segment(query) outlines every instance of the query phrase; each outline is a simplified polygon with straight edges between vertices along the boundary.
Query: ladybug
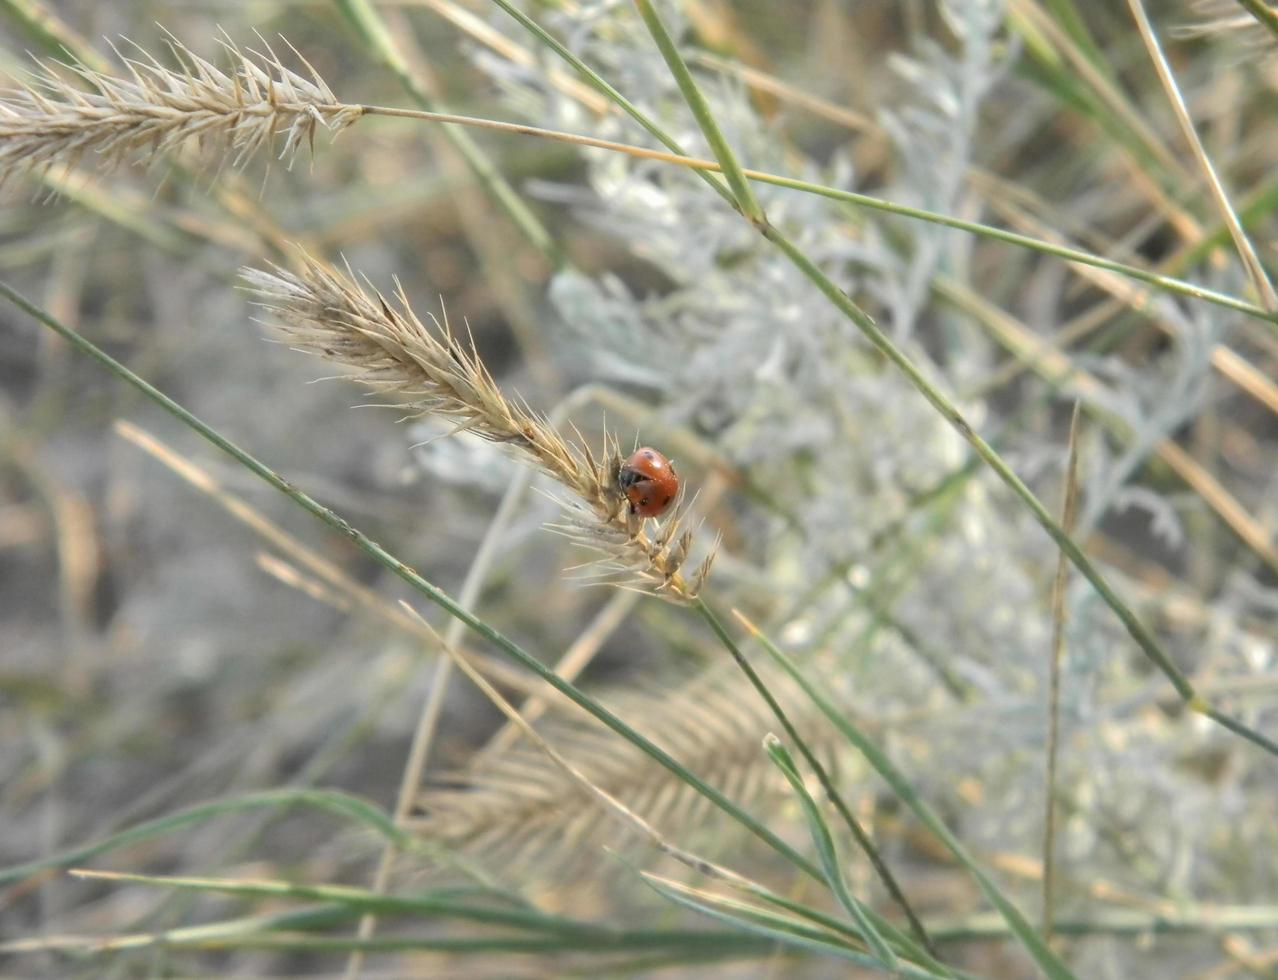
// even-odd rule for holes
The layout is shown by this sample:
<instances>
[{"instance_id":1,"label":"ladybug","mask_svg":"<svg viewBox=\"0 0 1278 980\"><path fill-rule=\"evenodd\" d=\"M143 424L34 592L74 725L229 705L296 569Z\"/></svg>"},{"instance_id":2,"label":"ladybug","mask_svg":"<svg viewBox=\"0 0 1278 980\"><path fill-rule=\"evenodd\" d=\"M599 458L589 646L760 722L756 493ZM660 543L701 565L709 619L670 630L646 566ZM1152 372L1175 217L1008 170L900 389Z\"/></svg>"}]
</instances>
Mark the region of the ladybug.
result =
<instances>
[{"instance_id":1,"label":"ladybug","mask_svg":"<svg viewBox=\"0 0 1278 980\"><path fill-rule=\"evenodd\" d=\"M671 462L660 452L649 447L641 447L632 454L621 467L618 474L618 484L628 500L631 513L645 518L658 516L664 513L679 492L679 478Z\"/></svg>"}]
</instances>

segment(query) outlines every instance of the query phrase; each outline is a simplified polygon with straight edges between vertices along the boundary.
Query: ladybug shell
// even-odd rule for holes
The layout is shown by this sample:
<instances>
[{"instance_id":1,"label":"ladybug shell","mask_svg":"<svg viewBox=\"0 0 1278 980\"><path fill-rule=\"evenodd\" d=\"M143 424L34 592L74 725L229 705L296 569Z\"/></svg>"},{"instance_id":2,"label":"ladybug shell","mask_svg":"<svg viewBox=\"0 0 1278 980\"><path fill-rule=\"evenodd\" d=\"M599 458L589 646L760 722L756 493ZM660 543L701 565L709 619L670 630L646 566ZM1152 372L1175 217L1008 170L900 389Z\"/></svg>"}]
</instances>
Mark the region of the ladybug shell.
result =
<instances>
[{"instance_id":1,"label":"ladybug shell","mask_svg":"<svg viewBox=\"0 0 1278 980\"><path fill-rule=\"evenodd\" d=\"M629 503L631 512L642 517L656 517L664 513L679 492L679 479L670 461L660 452L649 447L640 447L623 464L618 475L618 482Z\"/></svg>"}]
</instances>

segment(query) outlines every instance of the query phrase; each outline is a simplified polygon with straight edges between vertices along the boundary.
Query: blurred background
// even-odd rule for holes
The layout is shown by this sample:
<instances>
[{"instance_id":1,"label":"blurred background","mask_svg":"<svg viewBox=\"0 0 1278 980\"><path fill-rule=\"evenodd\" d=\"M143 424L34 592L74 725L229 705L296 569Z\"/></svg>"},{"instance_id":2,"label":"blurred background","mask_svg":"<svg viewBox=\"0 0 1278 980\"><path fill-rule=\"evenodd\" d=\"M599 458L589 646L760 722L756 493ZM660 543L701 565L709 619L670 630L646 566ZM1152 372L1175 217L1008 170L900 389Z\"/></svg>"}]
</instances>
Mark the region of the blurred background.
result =
<instances>
[{"instance_id":1,"label":"blurred background","mask_svg":"<svg viewBox=\"0 0 1278 980\"><path fill-rule=\"evenodd\" d=\"M600 150L368 117L289 164L262 154L238 168L193 152L101 174L89 153L68 171L1 174L0 277L456 596L519 466L490 444L384 407L271 336L237 279L241 265L288 264L295 245L350 267L386 291L397 276L414 308L466 327L503 390L601 440L604 428L672 455L697 498L701 548L724 536L707 595L718 609L739 608L821 675L1026 910L1038 910L1055 547L1033 518L913 389L814 288L691 172ZM624 837L602 818L584 827L555 769L501 730L501 716L464 678L442 679L435 650L397 607L406 586L110 374L8 304L0 312L0 865L19 865L206 801L288 786L339 788L393 812L403 802L426 849L396 861L392 888L480 880L545 909L605 921L697 925L601 851ZM1272 322L1010 244L775 186L756 185L766 211L959 405L1054 512L1060 513L1071 408L1081 401L1078 537L1209 699L1271 737L1278 729L1278 337ZM686 0L660 4L732 144L746 165L1019 232L1258 301L1125 5L1046 0L951 2ZM1059 791L1060 916L1096 925L1063 941L1067 960L1084 976L1271 976L1278 967L1278 760L1188 711L1077 574L1068 583ZM282 35L344 102L441 108L650 146L656 143L497 6L481 0L109 2L0 1L0 82L10 88L62 47L114 74L134 44L173 67L165 30L202 57L226 64L219 37L301 67ZM478 614L549 664L570 653L586 687L797 846L809 843L795 801L757 746L774 724L696 617L661 600L573 581L582 553L544 528L559 512L540 478L497 532L498 552L477 593ZM71 878L49 870L0 889L0 939L29 943L0 961L11 976L341 975L345 952L133 949L92 956L41 939L156 932L262 911L235 898ZM1197 128L1261 256L1272 266L1278 205L1275 38L1238 4L1147 4ZM92 861L120 871L372 885L383 846L373 835L305 808L272 807L193 824ZM1023 977L1033 968L1004 936L958 928L985 907L966 875L799 697L785 693L925 918L956 929L945 958L985 976ZM540 703L542 729L669 836L786 890L795 873L709 815L686 788L556 703ZM710 154L632 4L584 1L518 4L700 157ZM563 975L572 970L829 976L840 966L761 951L726 965L434 952L373 958L364 975ZM402 791L410 746L431 698L437 702L420 779ZM478 926L396 920L378 935L472 935ZM857 854L848 876L886 912L891 903ZM519 202L515 215L475 170L490 168ZM518 700L539 689L512 667L501 683ZM630 860L669 871L668 862L631 841ZM1186 925L1164 935L1145 926L1171 909ZM383 47L360 26L359 9L387 28Z\"/></svg>"}]
</instances>

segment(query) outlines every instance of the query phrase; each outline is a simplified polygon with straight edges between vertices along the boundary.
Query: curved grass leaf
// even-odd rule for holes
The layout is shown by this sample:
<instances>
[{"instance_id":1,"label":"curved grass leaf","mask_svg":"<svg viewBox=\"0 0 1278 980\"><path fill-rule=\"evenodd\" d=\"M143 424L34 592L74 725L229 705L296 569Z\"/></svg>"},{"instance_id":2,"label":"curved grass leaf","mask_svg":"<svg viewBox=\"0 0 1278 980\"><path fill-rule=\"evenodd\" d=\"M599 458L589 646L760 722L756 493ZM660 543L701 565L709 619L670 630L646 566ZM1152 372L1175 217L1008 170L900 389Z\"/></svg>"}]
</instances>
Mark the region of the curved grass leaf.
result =
<instances>
[{"instance_id":1,"label":"curved grass leaf","mask_svg":"<svg viewBox=\"0 0 1278 980\"><path fill-rule=\"evenodd\" d=\"M884 966L893 971L898 967L898 959L886 942L874 927L861 903L851 895L843 878L833 836L816 803L808 792L793 760L783 745L775 735L769 734L764 740L765 750L791 786L804 812L809 828L827 883L841 904L858 927L863 938Z\"/></svg>"},{"instance_id":2,"label":"curved grass leaf","mask_svg":"<svg viewBox=\"0 0 1278 980\"><path fill-rule=\"evenodd\" d=\"M791 658L777 647L767 636L738 614L741 619L779 666L791 676L854 748L860 752L904 803L967 870L986 897L1002 916L1013 934L1033 957L1047 976L1055 980L1071 980L1073 974L1014 905L1003 893L936 813L919 795L882 749L866 735L813 684L803 674Z\"/></svg>"},{"instance_id":3,"label":"curved grass leaf","mask_svg":"<svg viewBox=\"0 0 1278 980\"><path fill-rule=\"evenodd\" d=\"M306 806L360 823L402 847L411 843L411 837L396 826L388 814L370 802L339 791L310 789L283 789L248 794L194 806L141 824L93 843L67 849L49 857L0 870L0 884L23 879L45 870L77 864L104 853L167 834L188 826L200 824L225 815L260 809Z\"/></svg>"}]
</instances>

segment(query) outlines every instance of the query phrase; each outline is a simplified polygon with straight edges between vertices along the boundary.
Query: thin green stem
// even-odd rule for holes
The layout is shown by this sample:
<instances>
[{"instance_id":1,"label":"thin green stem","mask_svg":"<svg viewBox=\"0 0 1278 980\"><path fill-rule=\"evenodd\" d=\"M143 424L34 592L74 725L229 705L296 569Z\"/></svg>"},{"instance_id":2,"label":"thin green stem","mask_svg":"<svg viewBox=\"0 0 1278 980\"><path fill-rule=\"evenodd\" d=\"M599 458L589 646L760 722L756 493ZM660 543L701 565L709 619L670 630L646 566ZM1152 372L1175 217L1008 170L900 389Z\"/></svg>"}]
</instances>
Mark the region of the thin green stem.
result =
<instances>
[{"instance_id":1,"label":"thin green stem","mask_svg":"<svg viewBox=\"0 0 1278 980\"><path fill-rule=\"evenodd\" d=\"M778 942L825 955L844 958L871 969L882 970L882 964L872 956L838 941L839 937L754 906L732 901L721 896L705 896L714 899L714 903L692 897L691 889L650 873L641 872L642 879L659 894L672 902L748 933L767 937ZM899 962L897 976L930 980L935 980L937 973Z\"/></svg>"},{"instance_id":2,"label":"thin green stem","mask_svg":"<svg viewBox=\"0 0 1278 980\"><path fill-rule=\"evenodd\" d=\"M573 68L589 84L620 108L643 128L675 154L686 157L686 151L679 142L659 126L605 79L574 54L556 38L508 0L492 1ZM728 187L708 170L701 169L694 171L728 203L733 203L732 194Z\"/></svg>"},{"instance_id":3,"label":"thin green stem","mask_svg":"<svg viewBox=\"0 0 1278 980\"><path fill-rule=\"evenodd\" d=\"M852 191L743 167L741 172L750 180L811 194L873 210L947 227L1107 271L1156 287L1164 291L1213 304L1265 322L1278 335L1278 315L1248 301L1170 276L1113 260L1073 247ZM365 114L416 119L537 137L580 146L598 148L684 167L699 172L722 172L722 165L716 161L688 156L681 151L665 152L614 141L522 124L456 114L382 106L361 105ZM712 180L711 186L735 207L729 191Z\"/></svg>"},{"instance_id":4,"label":"thin green stem","mask_svg":"<svg viewBox=\"0 0 1278 980\"><path fill-rule=\"evenodd\" d=\"M937 955L922 923L914 912L894 876L866 831L861 826L835 786L827 771L799 733L782 707L754 669L720 619L703 599L697 599L694 605L782 726L791 742L796 746L817 777L825 793L866 855L891 896L902 910L919 942L933 955Z\"/></svg>"},{"instance_id":5,"label":"thin green stem","mask_svg":"<svg viewBox=\"0 0 1278 980\"><path fill-rule=\"evenodd\" d=\"M827 884L852 921L856 924L861 937L887 969L895 973L899 962L890 947L869 919L865 906L851 894L845 881L833 836L816 802L808 792L798 768L781 741L769 732L764 741L765 749L786 779L804 811L818 856L826 876Z\"/></svg>"},{"instance_id":6,"label":"thin green stem","mask_svg":"<svg viewBox=\"0 0 1278 980\"><path fill-rule=\"evenodd\" d=\"M1278 39L1278 12L1264 0L1235 0L1261 24L1269 30Z\"/></svg>"},{"instance_id":7,"label":"thin green stem","mask_svg":"<svg viewBox=\"0 0 1278 980\"><path fill-rule=\"evenodd\" d=\"M1254 304L1167 276L1100 257L1078 249L1043 241L1013 232L888 201L875 197L746 168L742 171L749 179L827 197L871 209L937 224L1111 271L1171 292L1230 308L1270 323L1278 323L1278 317ZM584 80L610 99L682 161L670 160L702 172L710 186L726 200L731 200L728 189L704 173L721 169L712 161L693 161L681 144L546 30L506 0L492 0L542 43L548 47L574 69Z\"/></svg>"},{"instance_id":8,"label":"thin green stem","mask_svg":"<svg viewBox=\"0 0 1278 980\"><path fill-rule=\"evenodd\" d=\"M758 225L767 220L738 161L673 40L650 0L634 0L635 6L653 38L705 138L719 163L733 195L737 209L751 222Z\"/></svg>"},{"instance_id":9,"label":"thin green stem","mask_svg":"<svg viewBox=\"0 0 1278 980\"><path fill-rule=\"evenodd\" d=\"M310 806L344 818L356 820L385 838L406 846L412 841L409 835L398 827L385 812L370 802L338 791L305 788L263 791L200 804L144 822L89 844L73 847L41 859L0 869L0 884L21 880L43 871L82 863L98 855L155 838L187 826L203 823L220 816L267 808Z\"/></svg>"},{"instance_id":10,"label":"thin green stem","mask_svg":"<svg viewBox=\"0 0 1278 980\"><path fill-rule=\"evenodd\" d=\"M825 716L863 756L888 784L899 798L945 846L967 870L991 904L999 911L1011 930L1047 975L1055 980L1067 980L1073 976L1067 967L1047 945L1012 902L1008 899L936 813L919 795L882 749L871 739L839 708L828 699L821 689L807 678L790 657L779 648L759 629L738 612L737 617L760 643L777 664L792 678Z\"/></svg>"}]
</instances>

